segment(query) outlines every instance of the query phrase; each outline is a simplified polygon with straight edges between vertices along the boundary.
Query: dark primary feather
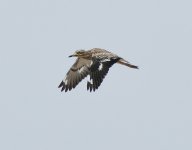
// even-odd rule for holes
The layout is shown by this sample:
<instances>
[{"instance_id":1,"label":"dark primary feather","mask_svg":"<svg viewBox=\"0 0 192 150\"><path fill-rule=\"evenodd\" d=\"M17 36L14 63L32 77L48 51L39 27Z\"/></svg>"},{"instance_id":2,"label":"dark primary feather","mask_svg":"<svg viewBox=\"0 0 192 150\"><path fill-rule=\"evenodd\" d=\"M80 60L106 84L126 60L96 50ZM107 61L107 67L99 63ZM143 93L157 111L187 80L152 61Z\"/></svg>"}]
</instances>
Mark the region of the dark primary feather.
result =
<instances>
[{"instance_id":1,"label":"dark primary feather","mask_svg":"<svg viewBox=\"0 0 192 150\"><path fill-rule=\"evenodd\" d=\"M91 84L88 80L87 85L87 90L90 90L91 93L92 89L94 91L100 86L103 80L107 74L109 70L110 67L120 59L121 58L116 58L114 59L109 60L111 61L100 62L102 61L97 61L98 65L97 64L97 68L92 69L90 72L90 80L92 80L92 82ZM103 69L99 70L99 67L102 63L102 68Z\"/></svg>"}]
</instances>

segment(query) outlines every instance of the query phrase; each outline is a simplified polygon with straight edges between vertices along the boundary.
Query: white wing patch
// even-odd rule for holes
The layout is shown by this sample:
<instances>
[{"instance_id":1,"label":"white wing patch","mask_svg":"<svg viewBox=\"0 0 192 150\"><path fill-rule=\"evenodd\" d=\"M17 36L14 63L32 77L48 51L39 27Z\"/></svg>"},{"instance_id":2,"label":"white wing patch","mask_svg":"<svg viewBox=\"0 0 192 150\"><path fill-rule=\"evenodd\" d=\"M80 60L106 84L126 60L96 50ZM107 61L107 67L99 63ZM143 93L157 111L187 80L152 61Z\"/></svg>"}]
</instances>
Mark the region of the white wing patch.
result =
<instances>
[{"instance_id":1,"label":"white wing patch","mask_svg":"<svg viewBox=\"0 0 192 150\"><path fill-rule=\"evenodd\" d=\"M90 79L90 75L85 78L87 78L87 82L91 82L89 83L93 84L93 79Z\"/></svg>"},{"instance_id":2,"label":"white wing patch","mask_svg":"<svg viewBox=\"0 0 192 150\"><path fill-rule=\"evenodd\" d=\"M90 83L93 84L93 79L92 80L91 78Z\"/></svg>"},{"instance_id":3,"label":"white wing patch","mask_svg":"<svg viewBox=\"0 0 192 150\"><path fill-rule=\"evenodd\" d=\"M101 62L107 62L112 60L108 58L107 58L103 59L102 58Z\"/></svg>"},{"instance_id":4,"label":"white wing patch","mask_svg":"<svg viewBox=\"0 0 192 150\"><path fill-rule=\"evenodd\" d=\"M92 66L93 62L94 61L91 61L90 66Z\"/></svg>"},{"instance_id":5,"label":"white wing patch","mask_svg":"<svg viewBox=\"0 0 192 150\"><path fill-rule=\"evenodd\" d=\"M99 66L99 70L100 72L103 68L103 64L101 62Z\"/></svg>"},{"instance_id":6,"label":"white wing patch","mask_svg":"<svg viewBox=\"0 0 192 150\"><path fill-rule=\"evenodd\" d=\"M66 77L64 81L65 85L67 85L68 81Z\"/></svg>"}]
</instances>

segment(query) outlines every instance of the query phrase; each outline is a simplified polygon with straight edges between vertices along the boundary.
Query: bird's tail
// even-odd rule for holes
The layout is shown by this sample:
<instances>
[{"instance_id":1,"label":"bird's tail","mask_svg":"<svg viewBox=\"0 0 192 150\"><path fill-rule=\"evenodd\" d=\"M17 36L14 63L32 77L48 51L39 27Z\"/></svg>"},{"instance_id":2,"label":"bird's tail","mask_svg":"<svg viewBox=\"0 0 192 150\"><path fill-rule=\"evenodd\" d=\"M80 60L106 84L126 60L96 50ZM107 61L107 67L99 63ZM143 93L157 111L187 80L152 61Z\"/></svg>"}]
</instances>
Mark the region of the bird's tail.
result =
<instances>
[{"instance_id":1,"label":"bird's tail","mask_svg":"<svg viewBox=\"0 0 192 150\"><path fill-rule=\"evenodd\" d=\"M127 61L122 58L120 59L119 59L117 63L130 67L130 68L139 69L138 66L136 66L131 64Z\"/></svg>"}]
</instances>

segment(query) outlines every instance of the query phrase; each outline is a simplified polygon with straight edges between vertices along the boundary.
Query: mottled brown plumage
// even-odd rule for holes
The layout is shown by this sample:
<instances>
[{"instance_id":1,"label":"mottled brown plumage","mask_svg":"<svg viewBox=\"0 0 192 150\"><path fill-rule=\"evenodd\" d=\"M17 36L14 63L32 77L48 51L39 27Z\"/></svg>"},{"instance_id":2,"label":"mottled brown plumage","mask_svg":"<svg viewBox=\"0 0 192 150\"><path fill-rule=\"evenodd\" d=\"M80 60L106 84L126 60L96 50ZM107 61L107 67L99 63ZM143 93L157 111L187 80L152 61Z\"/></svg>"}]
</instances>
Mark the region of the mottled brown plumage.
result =
<instances>
[{"instance_id":1,"label":"mottled brown plumage","mask_svg":"<svg viewBox=\"0 0 192 150\"><path fill-rule=\"evenodd\" d=\"M103 80L107 74L109 70L109 69L113 64L118 63L129 67L132 68L138 69L138 67L129 63L129 62L118 56L106 50L98 48L97 48L92 49L87 51L83 50L79 50L74 53L75 54L68 56L71 57L78 57L76 61L73 65L68 72L66 76L62 81L59 86L60 89L61 87L61 91L65 91L65 92L69 91L73 88L75 88L79 82L89 75L91 80L87 82L87 90L91 91L95 91L101 84Z\"/></svg>"}]
</instances>

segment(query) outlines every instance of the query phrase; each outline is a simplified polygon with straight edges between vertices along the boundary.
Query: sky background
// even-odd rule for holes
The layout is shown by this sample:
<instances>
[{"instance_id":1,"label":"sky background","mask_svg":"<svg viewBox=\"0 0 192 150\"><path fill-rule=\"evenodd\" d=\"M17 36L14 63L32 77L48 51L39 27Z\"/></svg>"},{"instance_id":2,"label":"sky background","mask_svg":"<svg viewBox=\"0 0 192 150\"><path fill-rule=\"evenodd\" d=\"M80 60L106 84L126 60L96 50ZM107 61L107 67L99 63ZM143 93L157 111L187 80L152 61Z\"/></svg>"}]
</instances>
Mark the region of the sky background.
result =
<instances>
[{"instance_id":1,"label":"sky background","mask_svg":"<svg viewBox=\"0 0 192 150\"><path fill-rule=\"evenodd\" d=\"M120 150L192 150L192 62L192 2L188 0L137 0L133 1L125 0L33 0L29 1L23 0L9 0L0 2L0 89L0 149L5 150ZM61 92L57 87L76 58L68 58L76 49L90 49L95 47L103 48L115 53L141 68L137 71L120 65L113 65L98 91L91 93L86 91L86 79L70 92Z\"/></svg>"}]
</instances>

